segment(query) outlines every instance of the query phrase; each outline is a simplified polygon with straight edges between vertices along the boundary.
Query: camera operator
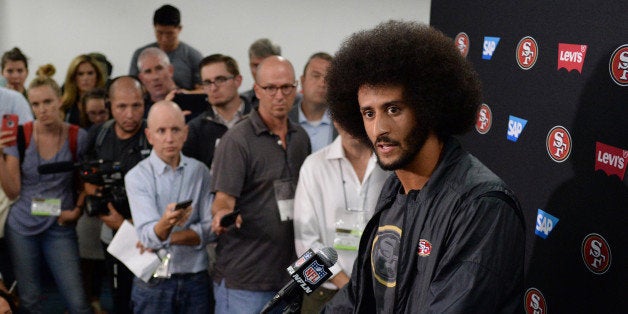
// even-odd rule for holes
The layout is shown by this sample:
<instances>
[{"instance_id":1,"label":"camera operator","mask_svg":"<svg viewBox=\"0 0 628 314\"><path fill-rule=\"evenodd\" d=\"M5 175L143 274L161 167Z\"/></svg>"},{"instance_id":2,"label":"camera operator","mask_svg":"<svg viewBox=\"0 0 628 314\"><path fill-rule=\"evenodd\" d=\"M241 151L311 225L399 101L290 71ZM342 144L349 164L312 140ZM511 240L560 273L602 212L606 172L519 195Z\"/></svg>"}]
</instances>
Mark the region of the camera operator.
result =
<instances>
[{"instance_id":1,"label":"camera operator","mask_svg":"<svg viewBox=\"0 0 628 314\"><path fill-rule=\"evenodd\" d=\"M105 248L111 241L114 233L121 225L125 219L131 220L127 199L122 191L123 201L119 201L123 175L150 154L150 145L146 139L144 132L146 124L143 118L145 109L142 85L138 80L130 76L123 76L115 79L111 82L108 93L110 109L113 119L91 129L89 135L89 144L87 152L87 160L101 159L107 162L113 162L118 168L108 170L96 169L95 174L101 172L105 176L117 175L120 179L114 181L112 194L111 187L106 184L84 183L88 198L86 212L91 215L98 215L104 223L101 232L101 239ZM118 260L106 252L105 260L112 286L112 296L115 313L131 313L130 296L134 275Z\"/></svg>"}]
</instances>

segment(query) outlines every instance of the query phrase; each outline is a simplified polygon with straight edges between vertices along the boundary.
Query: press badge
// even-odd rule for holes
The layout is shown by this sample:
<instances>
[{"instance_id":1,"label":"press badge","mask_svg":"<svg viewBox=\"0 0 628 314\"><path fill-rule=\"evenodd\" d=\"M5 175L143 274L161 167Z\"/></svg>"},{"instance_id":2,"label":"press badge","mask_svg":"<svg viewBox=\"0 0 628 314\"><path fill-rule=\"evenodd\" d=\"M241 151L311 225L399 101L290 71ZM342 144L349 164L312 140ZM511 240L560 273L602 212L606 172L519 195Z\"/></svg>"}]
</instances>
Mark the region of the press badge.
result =
<instances>
[{"instance_id":1,"label":"press badge","mask_svg":"<svg viewBox=\"0 0 628 314\"><path fill-rule=\"evenodd\" d=\"M33 198L31 205L31 215L38 216L59 216L61 212L61 200L58 198Z\"/></svg>"},{"instance_id":2,"label":"press badge","mask_svg":"<svg viewBox=\"0 0 628 314\"><path fill-rule=\"evenodd\" d=\"M366 211L357 209L348 209L340 208L336 210L336 221L333 246L336 250L356 251L358 250L360 239L361 238L366 221Z\"/></svg>"},{"instance_id":3,"label":"press badge","mask_svg":"<svg viewBox=\"0 0 628 314\"><path fill-rule=\"evenodd\" d=\"M295 187L291 179L280 179L273 182L274 186L274 190L281 221L293 220L294 214L294 203Z\"/></svg>"},{"instance_id":4,"label":"press badge","mask_svg":"<svg viewBox=\"0 0 628 314\"><path fill-rule=\"evenodd\" d=\"M170 264L171 254L170 252L163 254L164 253L160 250L159 254L157 255L160 257L161 261L160 265L158 266L153 275L153 278L171 278L171 272L169 268Z\"/></svg>"}]
</instances>

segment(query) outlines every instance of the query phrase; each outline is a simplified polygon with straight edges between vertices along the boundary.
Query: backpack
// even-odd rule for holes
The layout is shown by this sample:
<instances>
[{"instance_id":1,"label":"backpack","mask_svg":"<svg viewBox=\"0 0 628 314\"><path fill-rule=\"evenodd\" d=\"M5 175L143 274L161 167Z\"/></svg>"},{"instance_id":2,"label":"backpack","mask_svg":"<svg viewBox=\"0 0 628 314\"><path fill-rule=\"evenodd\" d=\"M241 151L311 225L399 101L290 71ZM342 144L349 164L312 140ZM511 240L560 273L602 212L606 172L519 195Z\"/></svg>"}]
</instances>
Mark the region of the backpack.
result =
<instances>
[{"instance_id":1,"label":"backpack","mask_svg":"<svg viewBox=\"0 0 628 314\"><path fill-rule=\"evenodd\" d=\"M18 150L20 158L20 166L23 162L26 148L28 148L33 130L33 122L31 121L18 126L18 133L17 140ZM68 132L69 146L72 156L74 163L78 160L77 150L78 148L78 139L79 127L76 125L70 124Z\"/></svg>"}]
</instances>

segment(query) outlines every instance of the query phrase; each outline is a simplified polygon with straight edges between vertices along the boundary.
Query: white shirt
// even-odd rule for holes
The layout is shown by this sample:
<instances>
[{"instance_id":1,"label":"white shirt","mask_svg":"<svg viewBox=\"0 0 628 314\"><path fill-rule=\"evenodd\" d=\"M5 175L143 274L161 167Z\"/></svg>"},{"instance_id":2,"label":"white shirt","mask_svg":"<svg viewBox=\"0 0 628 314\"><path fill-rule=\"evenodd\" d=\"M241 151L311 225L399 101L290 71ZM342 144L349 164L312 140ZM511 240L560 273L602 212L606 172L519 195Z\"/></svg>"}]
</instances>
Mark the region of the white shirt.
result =
<instances>
[{"instance_id":1,"label":"white shirt","mask_svg":"<svg viewBox=\"0 0 628 314\"><path fill-rule=\"evenodd\" d=\"M333 247L336 228L336 213L338 209L344 210L348 207L364 209L366 222L372 216L380 193L384 183L390 173L381 169L377 164L375 154L370 157L363 180L361 184L351 164L346 158L341 143L341 139L339 135L331 144L307 157L300 170L300 175L295 195L294 208L295 245L297 256L301 255L310 248L316 251L323 247ZM344 272L350 277L357 251L343 250L338 249L338 262ZM338 289L335 285L328 282L322 286L328 289Z\"/></svg>"}]
</instances>

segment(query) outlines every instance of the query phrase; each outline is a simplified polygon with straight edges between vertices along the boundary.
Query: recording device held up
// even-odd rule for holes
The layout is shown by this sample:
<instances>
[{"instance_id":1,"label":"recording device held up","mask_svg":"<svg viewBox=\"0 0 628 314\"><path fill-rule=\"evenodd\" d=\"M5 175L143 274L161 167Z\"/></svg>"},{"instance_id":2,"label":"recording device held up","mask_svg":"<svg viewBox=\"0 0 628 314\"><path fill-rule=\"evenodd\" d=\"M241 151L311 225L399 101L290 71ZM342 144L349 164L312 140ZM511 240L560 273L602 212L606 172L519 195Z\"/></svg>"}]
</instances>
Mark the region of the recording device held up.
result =
<instances>
[{"instance_id":1,"label":"recording device held up","mask_svg":"<svg viewBox=\"0 0 628 314\"><path fill-rule=\"evenodd\" d=\"M86 197L85 210L88 216L108 215L109 211L107 205L110 201L114 207L126 220L131 218L130 208L124 184L124 176L122 175L120 163L100 159L76 163L70 161L45 164L38 167L39 174L49 174L73 171L78 169L80 178L85 182L99 186L100 196L90 195Z\"/></svg>"}]
</instances>

